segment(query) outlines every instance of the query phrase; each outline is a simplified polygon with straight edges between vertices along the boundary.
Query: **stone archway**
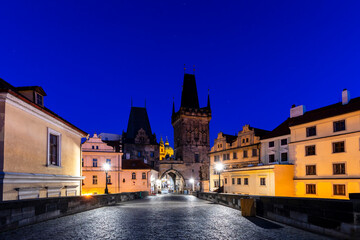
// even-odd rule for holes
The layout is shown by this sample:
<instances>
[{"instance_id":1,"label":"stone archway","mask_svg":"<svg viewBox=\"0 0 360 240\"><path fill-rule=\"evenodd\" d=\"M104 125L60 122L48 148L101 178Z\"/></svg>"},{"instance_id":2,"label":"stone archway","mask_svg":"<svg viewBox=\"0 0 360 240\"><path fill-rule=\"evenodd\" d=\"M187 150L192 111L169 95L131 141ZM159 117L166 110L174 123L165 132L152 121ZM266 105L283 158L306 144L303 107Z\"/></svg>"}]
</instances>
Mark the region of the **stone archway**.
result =
<instances>
[{"instance_id":1,"label":"stone archway","mask_svg":"<svg viewBox=\"0 0 360 240\"><path fill-rule=\"evenodd\" d=\"M184 191L185 184L185 180L181 173L174 169L169 169L162 174L160 178L161 184L161 189L162 193L183 193Z\"/></svg>"}]
</instances>

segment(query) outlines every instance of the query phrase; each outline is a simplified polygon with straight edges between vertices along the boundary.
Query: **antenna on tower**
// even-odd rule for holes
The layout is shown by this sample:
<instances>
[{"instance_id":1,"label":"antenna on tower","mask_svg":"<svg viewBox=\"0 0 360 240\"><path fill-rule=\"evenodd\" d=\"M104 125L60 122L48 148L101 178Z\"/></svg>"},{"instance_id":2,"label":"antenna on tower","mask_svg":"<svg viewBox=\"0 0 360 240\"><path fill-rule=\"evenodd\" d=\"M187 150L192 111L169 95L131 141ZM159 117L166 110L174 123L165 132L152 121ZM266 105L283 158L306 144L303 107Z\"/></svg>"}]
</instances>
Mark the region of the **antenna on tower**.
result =
<instances>
[{"instance_id":1,"label":"antenna on tower","mask_svg":"<svg viewBox=\"0 0 360 240\"><path fill-rule=\"evenodd\" d=\"M186 71L186 64L184 64L184 75Z\"/></svg>"}]
</instances>

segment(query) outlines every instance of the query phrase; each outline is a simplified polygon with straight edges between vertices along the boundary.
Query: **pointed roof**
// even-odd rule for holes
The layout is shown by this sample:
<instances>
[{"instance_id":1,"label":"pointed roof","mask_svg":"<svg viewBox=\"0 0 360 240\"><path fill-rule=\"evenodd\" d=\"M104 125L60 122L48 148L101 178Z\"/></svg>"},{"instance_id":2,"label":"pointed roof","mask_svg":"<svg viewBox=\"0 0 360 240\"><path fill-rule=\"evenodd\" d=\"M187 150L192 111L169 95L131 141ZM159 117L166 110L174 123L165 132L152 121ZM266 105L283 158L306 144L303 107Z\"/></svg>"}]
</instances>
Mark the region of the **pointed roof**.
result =
<instances>
[{"instance_id":1,"label":"pointed roof","mask_svg":"<svg viewBox=\"0 0 360 240\"><path fill-rule=\"evenodd\" d=\"M133 139L137 136L138 132L141 128L145 131L148 137L151 138L152 134L151 128L146 108L140 107L131 107L131 108L126 135L127 140L128 139Z\"/></svg>"},{"instance_id":2,"label":"pointed roof","mask_svg":"<svg viewBox=\"0 0 360 240\"><path fill-rule=\"evenodd\" d=\"M181 103L181 107L188 108L194 108L198 109L199 107L199 102L198 97L196 84L195 75L185 73L184 76L183 87L182 92Z\"/></svg>"}]
</instances>

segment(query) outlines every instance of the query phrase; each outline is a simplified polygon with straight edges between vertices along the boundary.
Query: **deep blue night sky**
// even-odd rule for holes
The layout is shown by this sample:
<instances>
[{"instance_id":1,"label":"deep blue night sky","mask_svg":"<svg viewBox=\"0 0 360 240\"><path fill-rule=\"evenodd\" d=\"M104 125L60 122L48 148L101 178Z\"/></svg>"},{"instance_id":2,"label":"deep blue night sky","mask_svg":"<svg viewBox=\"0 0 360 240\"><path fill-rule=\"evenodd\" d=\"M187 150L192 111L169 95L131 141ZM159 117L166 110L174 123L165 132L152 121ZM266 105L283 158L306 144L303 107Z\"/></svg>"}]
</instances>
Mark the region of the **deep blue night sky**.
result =
<instances>
[{"instance_id":1,"label":"deep blue night sky","mask_svg":"<svg viewBox=\"0 0 360 240\"><path fill-rule=\"evenodd\" d=\"M130 110L131 96L135 106L143 106L145 97L152 129L159 137L169 135L172 144L173 129L171 123L172 98L179 109L183 73L183 64L196 65L196 75L200 105L205 107L208 87L210 91L213 116L211 123L211 144L219 131L231 134L238 132L244 124L271 130L287 118L292 104L303 104L310 110L340 101L342 88L349 88L352 97L360 97L360 1L338 1L186 1L58 1L0 1L0 77L15 86L41 85L48 95L45 99L46 106L88 133L99 132L121 133L126 128Z\"/></svg>"}]
</instances>

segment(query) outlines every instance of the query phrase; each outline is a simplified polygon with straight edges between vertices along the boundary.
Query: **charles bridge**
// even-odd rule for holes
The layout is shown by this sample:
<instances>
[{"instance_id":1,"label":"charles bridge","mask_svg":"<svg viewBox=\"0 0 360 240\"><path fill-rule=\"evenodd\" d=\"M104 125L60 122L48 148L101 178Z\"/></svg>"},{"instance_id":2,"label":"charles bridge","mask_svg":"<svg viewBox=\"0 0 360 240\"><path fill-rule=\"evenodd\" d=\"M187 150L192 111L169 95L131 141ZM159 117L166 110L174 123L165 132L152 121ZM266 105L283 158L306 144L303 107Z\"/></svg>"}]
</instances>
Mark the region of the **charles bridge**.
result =
<instances>
[{"instance_id":1,"label":"charles bridge","mask_svg":"<svg viewBox=\"0 0 360 240\"><path fill-rule=\"evenodd\" d=\"M66 200L72 204L65 204L64 198L52 199L50 203L45 200L33 200L22 203L24 209L15 211L4 208L0 208L2 229L5 230L4 225L8 221L7 231L3 231L0 235L0 239L278 239L286 236L286 239L331 239L323 234L319 235L290 226L295 225L288 221L287 225L281 224L280 214L276 220L275 213L270 214L276 207L271 210L267 204L259 206L260 202L256 199L257 208L264 212L262 217L243 217L241 211L238 210L240 201L235 195L209 194L204 193L197 196L168 194L155 196L148 196L144 193L126 193L128 194L103 195L86 198L82 197L73 197ZM271 203L278 208L283 204L284 212L289 211L289 200L283 200ZM345 211L351 205L344 202L340 207ZM269 215L278 222L268 221ZM33 225L30 220L24 222L25 217L33 219ZM306 216L293 213L297 218ZM340 235L335 235L336 238L347 238ZM270 212L267 217L264 211ZM13 204L13 209L15 202L5 204ZM11 221L13 226L8 226ZM263 203L269 203L269 199ZM341 210L337 209L337 215ZM331 201L330 205L336 203ZM34 206L32 211L30 205Z\"/></svg>"}]
</instances>

